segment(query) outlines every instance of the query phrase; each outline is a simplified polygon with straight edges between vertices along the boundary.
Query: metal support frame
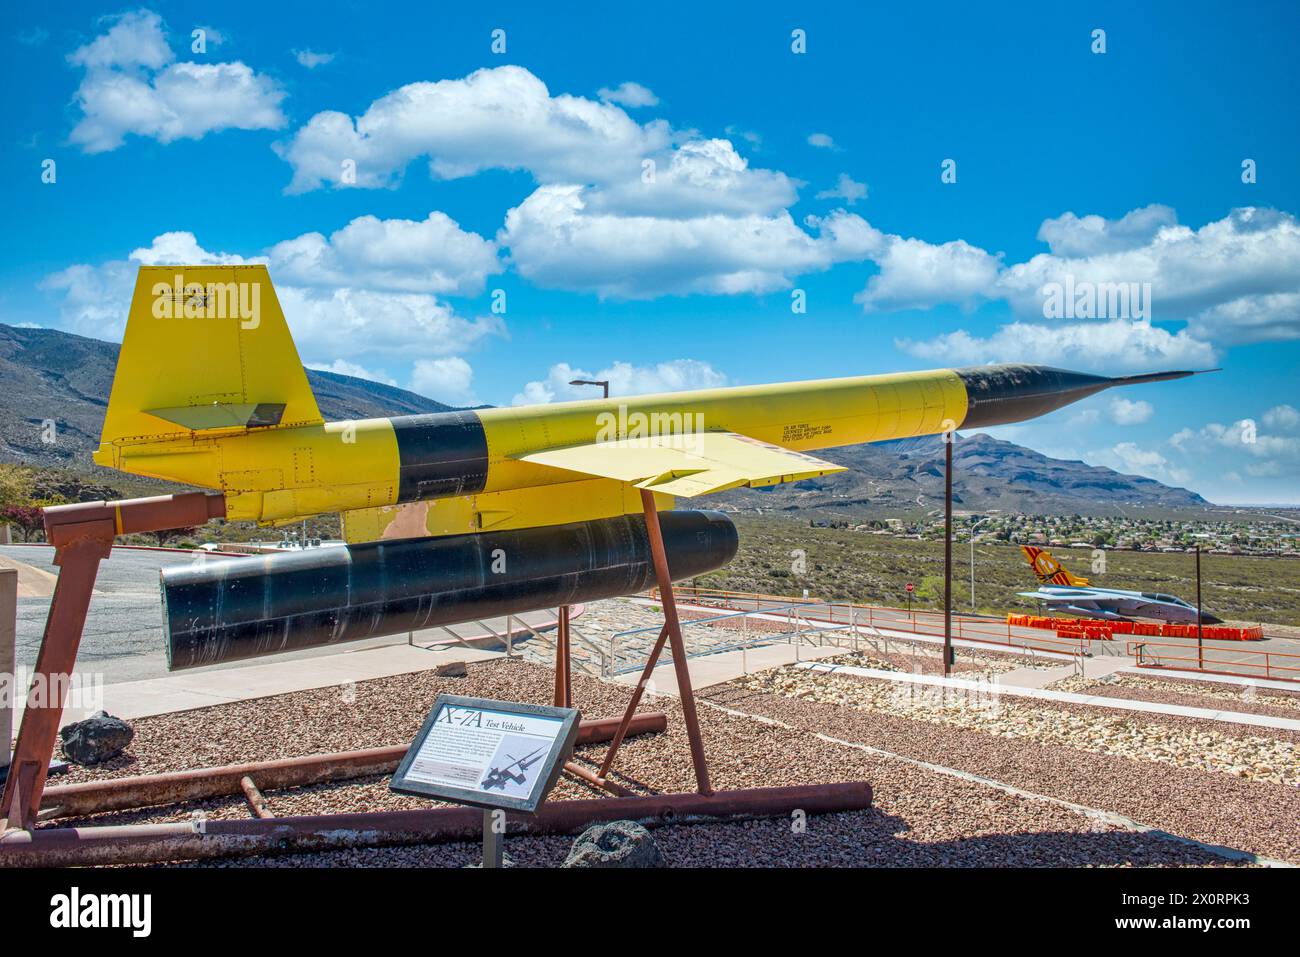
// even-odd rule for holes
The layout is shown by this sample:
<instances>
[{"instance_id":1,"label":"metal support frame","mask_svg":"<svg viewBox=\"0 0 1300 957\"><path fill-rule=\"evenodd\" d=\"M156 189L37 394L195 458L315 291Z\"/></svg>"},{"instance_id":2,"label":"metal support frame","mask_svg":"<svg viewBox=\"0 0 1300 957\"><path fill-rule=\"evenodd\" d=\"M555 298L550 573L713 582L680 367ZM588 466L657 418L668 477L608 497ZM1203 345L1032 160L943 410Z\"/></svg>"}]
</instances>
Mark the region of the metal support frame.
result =
<instances>
[{"instance_id":1,"label":"metal support frame","mask_svg":"<svg viewBox=\"0 0 1300 957\"><path fill-rule=\"evenodd\" d=\"M208 819L202 822L14 830L0 836L0 867L88 866L155 862L284 853L309 853L333 848L480 841L484 822L480 807L458 807L267 818ZM548 802L532 815L506 811L506 835L577 833L599 821L632 820L651 827L703 817L723 820L783 816L799 811L809 815L867 810L872 806L872 789L865 781L840 783L721 791L709 798L695 793L668 793L614 799L602 798Z\"/></svg>"},{"instance_id":2,"label":"metal support frame","mask_svg":"<svg viewBox=\"0 0 1300 957\"><path fill-rule=\"evenodd\" d=\"M63 693L71 681L99 563L109 555L116 535L200 525L225 514L225 498L221 495L198 492L122 501L83 503L45 508L44 517L46 539L55 549L54 564L60 568L10 770L0 802L0 815L8 826L30 828L37 819L49 765L55 748L63 710Z\"/></svg>"},{"instance_id":3,"label":"metal support frame","mask_svg":"<svg viewBox=\"0 0 1300 957\"><path fill-rule=\"evenodd\" d=\"M40 686L63 689L72 674L100 561L109 555L116 535L197 525L226 514L223 495L199 492L153 498L47 507L44 524L60 570L1 809L0 866L119 864L344 847L467 839L487 823L477 808L276 817L269 811L261 788L350 777L389 765L405 748L388 748L57 787L45 793L44 783L62 717L63 694L39 695ZM535 815L514 819L514 833L572 833L596 821L629 818L651 825L699 816L727 818L781 815L798 808L806 813L830 813L870 808L873 790L866 782L714 792L711 786L679 618L653 493L641 490L646 526L665 622L623 718L583 723L589 740L612 740L599 773L570 761L567 770L619 798L554 802ZM697 786L697 793L637 795L605 778L627 734L664 729L664 715L635 713L665 643L670 643ZM242 822L218 820L192 824L36 829L43 798L48 808L43 817L95 812L242 792L255 816ZM569 608L564 606L557 641L556 700L572 705Z\"/></svg>"},{"instance_id":4,"label":"metal support frame","mask_svg":"<svg viewBox=\"0 0 1300 957\"><path fill-rule=\"evenodd\" d=\"M666 643L671 643L672 657L697 786L698 793L705 796L713 794L698 719L685 648L653 492L642 488L641 497L656 580L666 622L647 660L614 739L596 777L603 786L652 673Z\"/></svg>"},{"instance_id":5,"label":"metal support frame","mask_svg":"<svg viewBox=\"0 0 1300 957\"><path fill-rule=\"evenodd\" d=\"M555 647L555 678L554 705L558 707L572 708L572 698L571 649L570 605L561 605L557 610L557 631Z\"/></svg>"}]
</instances>

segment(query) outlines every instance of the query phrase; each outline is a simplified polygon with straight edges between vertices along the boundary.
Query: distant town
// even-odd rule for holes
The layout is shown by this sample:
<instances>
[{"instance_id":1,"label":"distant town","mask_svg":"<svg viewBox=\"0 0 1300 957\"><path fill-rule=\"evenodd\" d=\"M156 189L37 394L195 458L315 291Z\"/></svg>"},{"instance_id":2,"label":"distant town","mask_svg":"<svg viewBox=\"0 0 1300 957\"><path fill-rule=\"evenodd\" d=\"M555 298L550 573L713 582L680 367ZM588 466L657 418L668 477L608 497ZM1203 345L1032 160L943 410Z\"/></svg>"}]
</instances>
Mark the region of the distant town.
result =
<instances>
[{"instance_id":1,"label":"distant town","mask_svg":"<svg viewBox=\"0 0 1300 957\"><path fill-rule=\"evenodd\" d=\"M1300 557L1300 520L1279 516L1233 514L1234 518L1178 519L1154 519L1125 517L1047 516L995 513L963 513L954 515L954 539L961 541L989 542L1156 552L1192 552L1198 547L1206 554ZM861 522L813 519L809 526L842 528L901 539L942 540L944 527L941 516L916 519L891 518Z\"/></svg>"}]
</instances>

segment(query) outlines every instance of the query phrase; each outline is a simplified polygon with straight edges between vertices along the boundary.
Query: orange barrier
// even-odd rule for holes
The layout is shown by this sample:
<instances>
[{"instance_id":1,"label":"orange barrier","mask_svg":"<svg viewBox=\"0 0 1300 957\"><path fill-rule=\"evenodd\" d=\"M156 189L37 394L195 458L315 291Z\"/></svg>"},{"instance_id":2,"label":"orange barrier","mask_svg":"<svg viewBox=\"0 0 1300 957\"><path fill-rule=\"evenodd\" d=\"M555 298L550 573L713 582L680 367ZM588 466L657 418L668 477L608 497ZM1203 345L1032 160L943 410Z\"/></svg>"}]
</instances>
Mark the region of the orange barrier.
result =
<instances>
[{"instance_id":1,"label":"orange barrier","mask_svg":"<svg viewBox=\"0 0 1300 957\"><path fill-rule=\"evenodd\" d=\"M1007 623L1012 626L1055 630L1059 636L1063 635L1109 640L1116 634L1161 637L1197 638L1197 626L1170 623L1048 617L1024 614L1007 614ZM1248 641L1263 640L1262 627L1233 628L1219 626L1201 625L1201 637L1206 640L1231 641Z\"/></svg>"}]
</instances>

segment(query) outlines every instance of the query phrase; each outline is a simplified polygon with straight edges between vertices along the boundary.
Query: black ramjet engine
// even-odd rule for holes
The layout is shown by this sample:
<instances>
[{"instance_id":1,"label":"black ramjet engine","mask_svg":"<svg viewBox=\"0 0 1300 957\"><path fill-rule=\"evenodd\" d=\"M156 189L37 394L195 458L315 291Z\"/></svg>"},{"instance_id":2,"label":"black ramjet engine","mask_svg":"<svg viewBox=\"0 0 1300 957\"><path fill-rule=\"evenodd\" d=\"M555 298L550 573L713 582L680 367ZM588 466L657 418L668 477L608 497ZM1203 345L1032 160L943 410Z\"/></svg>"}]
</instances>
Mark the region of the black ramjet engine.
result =
<instances>
[{"instance_id":1,"label":"black ramjet engine","mask_svg":"<svg viewBox=\"0 0 1300 957\"><path fill-rule=\"evenodd\" d=\"M220 560L161 572L164 628L170 669L184 669L619 596L639 593L655 583L650 546L643 515L624 516L562 525L442 537L393 540ZM674 581L701 575L729 563L739 546L735 525L723 514L711 511L667 511L659 515L670 573Z\"/></svg>"}]
</instances>

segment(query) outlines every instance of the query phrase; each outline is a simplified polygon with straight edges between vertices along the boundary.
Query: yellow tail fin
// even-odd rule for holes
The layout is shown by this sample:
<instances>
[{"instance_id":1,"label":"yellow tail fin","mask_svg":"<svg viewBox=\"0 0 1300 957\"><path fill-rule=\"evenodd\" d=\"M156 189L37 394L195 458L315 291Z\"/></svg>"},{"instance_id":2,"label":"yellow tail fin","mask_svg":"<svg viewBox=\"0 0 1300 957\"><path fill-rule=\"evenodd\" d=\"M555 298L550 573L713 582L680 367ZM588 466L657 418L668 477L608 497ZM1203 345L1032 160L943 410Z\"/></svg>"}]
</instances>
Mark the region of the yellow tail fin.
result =
<instances>
[{"instance_id":1,"label":"yellow tail fin","mask_svg":"<svg viewBox=\"0 0 1300 957\"><path fill-rule=\"evenodd\" d=\"M1081 587L1090 585L1089 579L1076 576L1067 571L1048 551L1027 545L1020 546L1041 584Z\"/></svg>"},{"instance_id":2,"label":"yellow tail fin","mask_svg":"<svg viewBox=\"0 0 1300 957\"><path fill-rule=\"evenodd\" d=\"M264 264L247 266L146 266L139 271L96 460L107 467L115 464L114 448L166 437L322 422L321 416Z\"/></svg>"}]
</instances>

